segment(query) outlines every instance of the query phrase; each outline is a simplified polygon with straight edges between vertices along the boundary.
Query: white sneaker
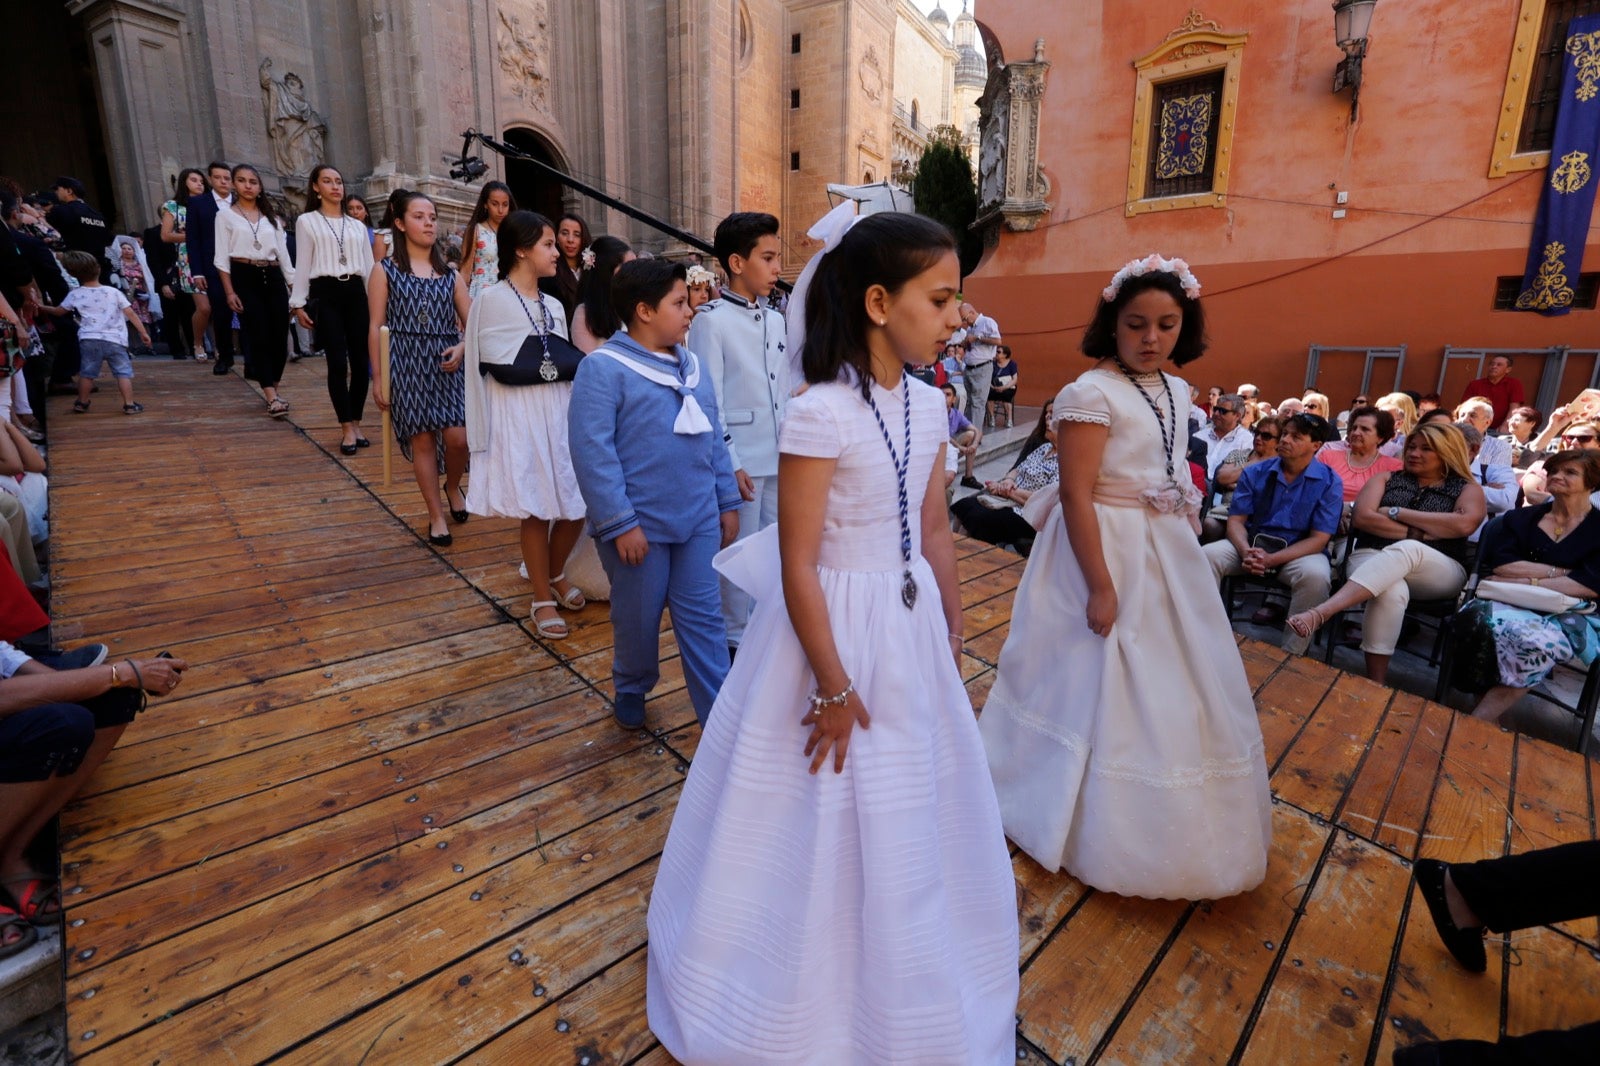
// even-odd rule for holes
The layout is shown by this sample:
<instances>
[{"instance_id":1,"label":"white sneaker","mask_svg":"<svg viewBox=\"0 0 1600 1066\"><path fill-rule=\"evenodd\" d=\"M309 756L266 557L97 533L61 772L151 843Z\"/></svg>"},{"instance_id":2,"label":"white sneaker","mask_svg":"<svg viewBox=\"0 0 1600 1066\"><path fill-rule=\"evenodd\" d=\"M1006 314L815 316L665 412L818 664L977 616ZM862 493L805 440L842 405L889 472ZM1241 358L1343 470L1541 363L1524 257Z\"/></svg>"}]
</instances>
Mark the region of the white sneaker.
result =
<instances>
[{"instance_id":1,"label":"white sneaker","mask_svg":"<svg viewBox=\"0 0 1600 1066\"><path fill-rule=\"evenodd\" d=\"M524 580L528 580L529 576L527 564L524 562L519 565L519 576Z\"/></svg>"}]
</instances>

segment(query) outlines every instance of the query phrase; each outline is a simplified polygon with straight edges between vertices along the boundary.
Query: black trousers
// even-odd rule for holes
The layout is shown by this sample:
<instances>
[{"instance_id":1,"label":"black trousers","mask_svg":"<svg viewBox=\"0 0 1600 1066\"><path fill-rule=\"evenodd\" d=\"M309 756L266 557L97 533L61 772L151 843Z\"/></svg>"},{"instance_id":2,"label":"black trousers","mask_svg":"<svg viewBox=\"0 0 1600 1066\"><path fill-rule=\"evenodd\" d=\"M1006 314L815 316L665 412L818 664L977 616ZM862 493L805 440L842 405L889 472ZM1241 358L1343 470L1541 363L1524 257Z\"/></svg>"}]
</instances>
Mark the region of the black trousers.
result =
<instances>
[{"instance_id":1,"label":"black trousers","mask_svg":"<svg viewBox=\"0 0 1600 1066\"><path fill-rule=\"evenodd\" d=\"M342 278L324 276L311 278L309 291L317 345L326 355L329 394L337 419L341 423L361 421L369 388L370 372L368 349L369 312L364 281L359 276L351 275Z\"/></svg>"},{"instance_id":2,"label":"black trousers","mask_svg":"<svg viewBox=\"0 0 1600 1066\"><path fill-rule=\"evenodd\" d=\"M244 305L240 314L241 336L245 347L245 375L264 387L276 387L281 378L287 359L289 320L288 293L282 272L277 266L259 266L234 259L230 273L234 292Z\"/></svg>"},{"instance_id":3,"label":"black trousers","mask_svg":"<svg viewBox=\"0 0 1600 1066\"><path fill-rule=\"evenodd\" d=\"M974 538L993 544L1013 544L1026 557L1038 532L1013 508L989 508L973 496L954 501L950 510Z\"/></svg>"},{"instance_id":4,"label":"black trousers","mask_svg":"<svg viewBox=\"0 0 1600 1066\"><path fill-rule=\"evenodd\" d=\"M228 307L218 271L212 266L200 273L207 283L207 295L211 308L211 328L214 340L214 349L217 360L222 366L231 366L235 360L231 322L233 311Z\"/></svg>"},{"instance_id":5,"label":"black trousers","mask_svg":"<svg viewBox=\"0 0 1600 1066\"><path fill-rule=\"evenodd\" d=\"M163 298L162 337L168 348L168 354L180 358L188 358L191 352L192 320L195 305L192 295L173 288L173 296Z\"/></svg>"},{"instance_id":6,"label":"black trousers","mask_svg":"<svg viewBox=\"0 0 1600 1066\"><path fill-rule=\"evenodd\" d=\"M1582 841L1511 856L1464 864L1450 864L1450 876L1463 898L1491 931L1503 932L1600 915L1600 841Z\"/></svg>"}]
</instances>

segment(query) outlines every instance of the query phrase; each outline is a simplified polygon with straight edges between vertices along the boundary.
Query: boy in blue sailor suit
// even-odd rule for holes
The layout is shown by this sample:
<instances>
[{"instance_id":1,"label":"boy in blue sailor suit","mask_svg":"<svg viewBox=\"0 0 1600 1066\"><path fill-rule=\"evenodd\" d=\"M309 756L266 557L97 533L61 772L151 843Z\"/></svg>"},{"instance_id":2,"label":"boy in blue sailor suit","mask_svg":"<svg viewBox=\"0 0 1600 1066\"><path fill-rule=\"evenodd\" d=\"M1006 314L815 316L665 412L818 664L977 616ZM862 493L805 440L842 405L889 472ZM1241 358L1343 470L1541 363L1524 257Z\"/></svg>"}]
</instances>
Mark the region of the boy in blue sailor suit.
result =
<instances>
[{"instance_id":1,"label":"boy in blue sailor suit","mask_svg":"<svg viewBox=\"0 0 1600 1066\"><path fill-rule=\"evenodd\" d=\"M785 317L767 304L782 269L778 218L763 212L739 212L726 217L716 228L713 247L730 280L720 297L701 308L689 332L688 347L700 357L716 391L726 441L744 504L739 512L739 540L775 523L777 511L778 427L790 389ZM723 612L731 655L738 648L751 607L750 597L731 583L721 580Z\"/></svg>"},{"instance_id":2,"label":"boy in blue sailor suit","mask_svg":"<svg viewBox=\"0 0 1600 1066\"><path fill-rule=\"evenodd\" d=\"M645 722L645 698L659 678L659 647L662 610L669 606L690 698L702 727L730 666L713 555L735 538L742 501L727 448L719 431L716 393L702 363L682 344L691 320L684 266L661 260L637 260L624 264L612 280L612 303L625 327L581 362L572 387L568 431L574 467L603 566L611 582L610 612L614 630L614 714L620 726L637 729Z\"/></svg>"}]
</instances>

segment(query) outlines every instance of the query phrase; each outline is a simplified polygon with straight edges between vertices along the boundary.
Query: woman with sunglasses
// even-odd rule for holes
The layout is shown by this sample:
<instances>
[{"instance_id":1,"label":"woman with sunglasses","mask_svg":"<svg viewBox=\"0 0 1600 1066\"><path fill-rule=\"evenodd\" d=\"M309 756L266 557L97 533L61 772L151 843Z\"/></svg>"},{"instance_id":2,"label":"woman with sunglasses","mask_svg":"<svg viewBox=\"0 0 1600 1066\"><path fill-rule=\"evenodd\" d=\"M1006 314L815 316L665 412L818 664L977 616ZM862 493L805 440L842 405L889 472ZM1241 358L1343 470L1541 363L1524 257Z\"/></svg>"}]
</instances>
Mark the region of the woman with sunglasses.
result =
<instances>
[{"instance_id":1,"label":"woman with sunglasses","mask_svg":"<svg viewBox=\"0 0 1600 1066\"><path fill-rule=\"evenodd\" d=\"M1557 439L1556 446L1561 451L1588 451L1600 449L1600 423L1589 421L1577 421L1568 423ZM1525 506L1543 505L1553 498L1546 485L1547 475L1545 460L1539 460L1531 465L1521 479ZM1600 504L1600 492L1596 492L1596 502ZM1552 415L1553 422L1557 415Z\"/></svg>"},{"instance_id":2,"label":"woman with sunglasses","mask_svg":"<svg viewBox=\"0 0 1600 1066\"><path fill-rule=\"evenodd\" d=\"M1220 539L1225 535L1227 518L1234 490L1243 469L1256 463L1277 457L1277 444L1281 434L1282 420L1276 416L1269 416L1258 420L1255 425L1253 447L1237 449L1223 458L1213 476L1211 505L1203 521L1201 541L1205 543Z\"/></svg>"}]
</instances>

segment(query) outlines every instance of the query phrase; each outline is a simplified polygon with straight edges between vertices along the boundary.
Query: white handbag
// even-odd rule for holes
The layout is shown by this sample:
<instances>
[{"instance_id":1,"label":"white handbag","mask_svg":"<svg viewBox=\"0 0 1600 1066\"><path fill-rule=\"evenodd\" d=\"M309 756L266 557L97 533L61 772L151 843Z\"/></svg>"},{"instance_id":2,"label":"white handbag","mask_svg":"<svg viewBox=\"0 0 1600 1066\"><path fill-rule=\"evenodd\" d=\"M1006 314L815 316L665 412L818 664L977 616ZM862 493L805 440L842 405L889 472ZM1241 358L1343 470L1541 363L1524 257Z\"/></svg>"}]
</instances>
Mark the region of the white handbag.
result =
<instances>
[{"instance_id":1,"label":"white handbag","mask_svg":"<svg viewBox=\"0 0 1600 1066\"><path fill-rule=\"evenodd\" d=\"M1538 586L1490 579L1480 580L1476 590L1476 596L1528 610L1546 614L1557 614L1573 612L1586 613L1595 609L1594 601L1573 597L1554 590Z\"/></svg>"}]
</instances>

